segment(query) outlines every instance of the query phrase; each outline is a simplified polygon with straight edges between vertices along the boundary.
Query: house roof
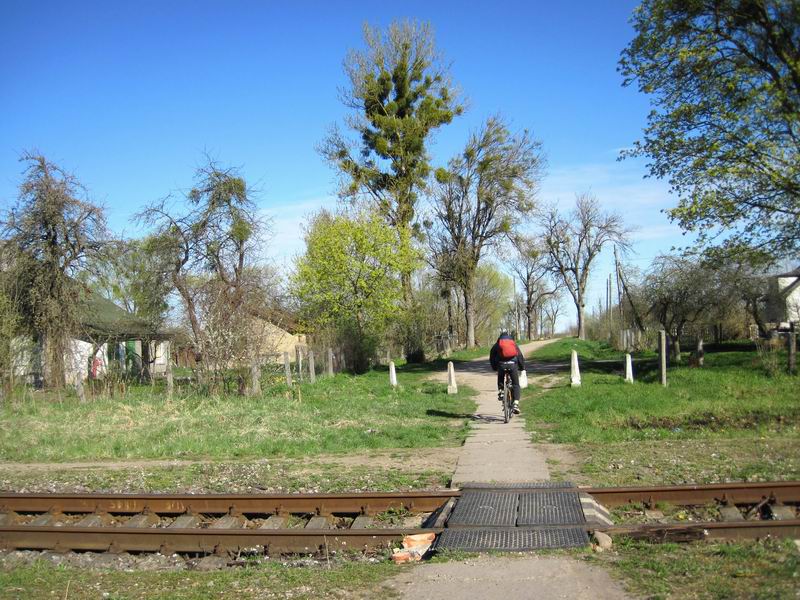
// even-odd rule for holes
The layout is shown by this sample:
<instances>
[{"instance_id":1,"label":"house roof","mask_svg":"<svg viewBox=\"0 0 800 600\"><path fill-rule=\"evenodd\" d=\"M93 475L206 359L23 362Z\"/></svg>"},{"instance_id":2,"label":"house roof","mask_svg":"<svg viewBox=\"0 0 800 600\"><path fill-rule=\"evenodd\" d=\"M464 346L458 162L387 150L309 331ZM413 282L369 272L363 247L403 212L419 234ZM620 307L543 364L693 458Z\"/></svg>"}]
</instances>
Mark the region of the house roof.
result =
<instances>
[{"instance_id":1,"label":"house roof","mask_svg":"<svg viewBox=\"0 0 800 600\"><path fill-rule=\"evenodd\" d=\"M92 290L83 286L78 295L78 317L81 330L78 337L93 340L101 339L105 341L114 339L119 340L171 338L172 333L154 328L151 323L128 312Z\"/></svg>"}]
</instances>

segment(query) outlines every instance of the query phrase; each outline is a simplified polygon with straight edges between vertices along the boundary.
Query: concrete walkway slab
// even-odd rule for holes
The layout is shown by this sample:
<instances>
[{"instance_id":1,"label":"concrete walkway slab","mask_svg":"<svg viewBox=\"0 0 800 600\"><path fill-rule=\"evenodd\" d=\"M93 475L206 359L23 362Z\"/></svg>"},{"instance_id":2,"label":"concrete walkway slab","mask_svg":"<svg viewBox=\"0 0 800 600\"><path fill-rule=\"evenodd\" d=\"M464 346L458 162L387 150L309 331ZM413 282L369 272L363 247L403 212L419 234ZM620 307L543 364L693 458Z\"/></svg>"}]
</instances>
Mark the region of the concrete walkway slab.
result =
<instances>
[{"instance_id":1,"label":"concrete walkway slab","mask_svg":"<svg viewBox=\"0 0 800 600\"><path fill-rule=\"evenodd\" d=\"M502 406L497 397L496 374L492 371L487 356L461 364L456 368L456 383L467 385L478 391L477 410L473 418L473 427L462 449L451 484L457 486L462 483L477 481L504 483L514 483L549 480L549 472L544 456L533 448L522 418L516 416L508 423L503 423ZM535 342L522 346L523 353L527 354L548 342Z\"/></svg>"},{"instance_id":2,"label":"concrete walkway slab","mask_svg":"<svg viewBox=\"0 0 800 600\"><path fill-rule=\"evenodd\" d=\"M601 569L570 558L526 555L519 557L483 556L465 561L421 564L390 580L385 586L404 597L419 600L438 600L443 598L481 600L535 599L540 600L560 599L579 600L622 600L628 597L617 582Z\"/></svg>"}]
</instances>

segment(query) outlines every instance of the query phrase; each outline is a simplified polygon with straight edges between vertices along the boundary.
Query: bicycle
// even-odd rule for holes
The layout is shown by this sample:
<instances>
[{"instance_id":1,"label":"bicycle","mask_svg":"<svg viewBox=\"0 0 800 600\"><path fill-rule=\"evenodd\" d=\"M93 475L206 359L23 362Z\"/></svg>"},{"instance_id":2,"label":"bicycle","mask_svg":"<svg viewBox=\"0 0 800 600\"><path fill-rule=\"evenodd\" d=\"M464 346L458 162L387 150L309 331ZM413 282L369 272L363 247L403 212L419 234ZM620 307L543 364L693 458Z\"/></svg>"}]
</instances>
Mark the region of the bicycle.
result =
<instances>
[{"instance_id":1,"label":"bicycle","mask_svg":"<svg viewBox=\"0 0 800 600\"><path fill-rule=\"evenodd\" d=\"M513 397L511 376L510 371L506 369L504 372L503 396L502 400L503 408L504 423L508 423L513 415Z\"/></svg>"}]
</instances>

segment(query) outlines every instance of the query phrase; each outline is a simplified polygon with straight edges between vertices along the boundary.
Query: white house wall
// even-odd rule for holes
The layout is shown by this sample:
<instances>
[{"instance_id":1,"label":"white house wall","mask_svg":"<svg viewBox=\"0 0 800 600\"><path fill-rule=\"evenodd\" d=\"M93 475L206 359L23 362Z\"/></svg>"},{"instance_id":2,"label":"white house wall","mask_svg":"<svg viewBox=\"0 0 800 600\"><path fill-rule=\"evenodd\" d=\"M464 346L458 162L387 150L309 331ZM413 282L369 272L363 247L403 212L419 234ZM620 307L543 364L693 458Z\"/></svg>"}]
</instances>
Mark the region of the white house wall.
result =
<instances>
[{"instance_id":1,"label":"white house wall","mask_svg":"<svg viewBox=\"0 0 800 600\"><path fill-rule=\"evenodd\" d=\"M782 277L777 279L778 289L780 294L785 296L785 316L786 320L791 322L800 323L800 282L797 277L785 278Z\"/></svg>"},{"instance_id":2,"label":"white house wall","mask_svg":"<svg viewBox=\"0 0 800 600\"><path fill-rule=\"evenodd\" d=\"M72 339L70 351L65 357L66 382L70 385L75 385L79 378L86 380L91 372L94 378L102 377L107 371L107 344L102 344L92 357L93 344L79 340Z\"/></svg>"}]
</instances>

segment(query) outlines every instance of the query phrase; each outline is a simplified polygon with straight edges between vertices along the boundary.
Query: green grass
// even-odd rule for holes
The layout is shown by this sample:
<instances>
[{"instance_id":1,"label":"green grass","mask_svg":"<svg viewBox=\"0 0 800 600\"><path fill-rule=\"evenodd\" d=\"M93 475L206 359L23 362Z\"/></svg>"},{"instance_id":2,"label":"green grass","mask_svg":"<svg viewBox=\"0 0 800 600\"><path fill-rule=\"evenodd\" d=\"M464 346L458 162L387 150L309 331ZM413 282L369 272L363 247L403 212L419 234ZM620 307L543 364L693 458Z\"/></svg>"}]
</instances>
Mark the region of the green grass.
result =
<instances>
[{"instance_id":1,"label":"green grass","mask_svg":"<svg viewBox=\"0 0 800 600\"><path fill-rule=\"evenodd\" d=\"M705 600L796 598L800 583L800 552L791 540L775 540L763 542L660 544L617 540L611 552L591 556L589 560L609 567L623 577L630 590L651 600L673 598Z\"/></svg>"},{"instance_id":2,"label":"green grass","mask_svg":"<svg viewBox=\"0 0 800 600\"><path fill-rule=\"evenodd\" d=\"M449 357L441 359L437 359L434 363L440 363L450 361L456 362L463 361L468 361L489 356L491 349L494 343L491 344L470 349L463 349L452 351ZM515 341L520 346L529 342L529 340L521 339Z\"/></svg>"},{"instance_id":3,"label":"green grass","mask_svg":"<svg viewBox=\"0 0 800 600\"><path fill-rule=\"evenodd\" d=\"M579 460L578 465L549 462L552 478L584 484L605 486L702 484L735 481L767 481L800 479L800 441L799 437L765 436L739 437L733 439L715 438L623 442L617 443L585 443L570 447Z\"/></svg>"},{"instance_id":4,"label":"green grass","mask_svg":"<svg viewBox=\"0 0 800 600\"><path fill-rule=\"evenodd\" d=\"M533 386L527 391L523 411L532 429L542 422L550 424L546 436L541 440L578 444L589 442L620 442L638 440L679 439L764 435L797 436L800 423L800 405L797 401L798 378L785 375L769 377L763 371L754 352L722 352L706 355L706 366L702 368L676 367L668 371L668 388L660 386L654 364L638 364L635 369L635 384L624 384L621 375L621 365L612 365L618 372L600 372L589 368L582 371L582 387L572 388L563 380L563 385L544 391Z\"/></svg>"},{"instance_id":5,"label":"green grass","mask_svg":"<svg viewBox=\"0 0 800 600\"><path fill-rule=\"evenodd\" d=\"M60 402L34 394L30 399L4 404L0 412L0 459L8 461L70 461L108 459L189 458L230 459L276 457L308 457L321 454L364 452L372 449L433 447L460 444L467 432L467 416L475 409L471 391L463 388L458 395L446 395L446 385L425 380L431 373L430 367L399 369L399 389L389 387L387 370L375 370L361 376L339 375L299 386L299 393L278 385L265 390L261 397L178 395L172 401L144 386L132 388L125 397L93 399L83 404L69 396Z\"/></svg>"},{"instance_id":6,"label":"green grass","mask_svg":"<svg viewBox=\"0 0 800 600\"><path fill-rule=\"evenodd\" d=\"M277 562L267 562L255 566L211 572L186 571L164 572L142 571L100 571L54 566L42 561L30 566L21 566L0 572L0 599L15 599L68 598L72 600L101 598L118 599L146 598L150 599L195 600L210 598L244 599L274 597L299 599L352 597L360 593L369 597L369 591L386 578L397 572L397 567L387 561L376 563L334 560L330 566L299 567Z\"/></svg>"},{"instance_id":7,"label":"green grass","mask_svg":"<svg viewBox=\"0 0 800 600\"><path fill-rule=\"evenodd\" d=\"M581 340L570 337L555 341L537 350L531 355L530 359L542 363L569 363L572 349L576 350L581 361L611 360L616 359L623 360L624 353L613 348L606 343L589 340ZM648 351L635 353L635 357L654 357L655 353Z\"/></svg>"},{"instance_id":8,"label":"green grass","mask_svg":"<svg viewBox=\"0 0 800 600\"><path fill-rule=\"evenodd\" d=\"M481 346L471 349L464 349L453 351L449 357L444 360L461 361L467 361L490 355L491 345L487 346Z\"/></svg>"}]
</instances>

